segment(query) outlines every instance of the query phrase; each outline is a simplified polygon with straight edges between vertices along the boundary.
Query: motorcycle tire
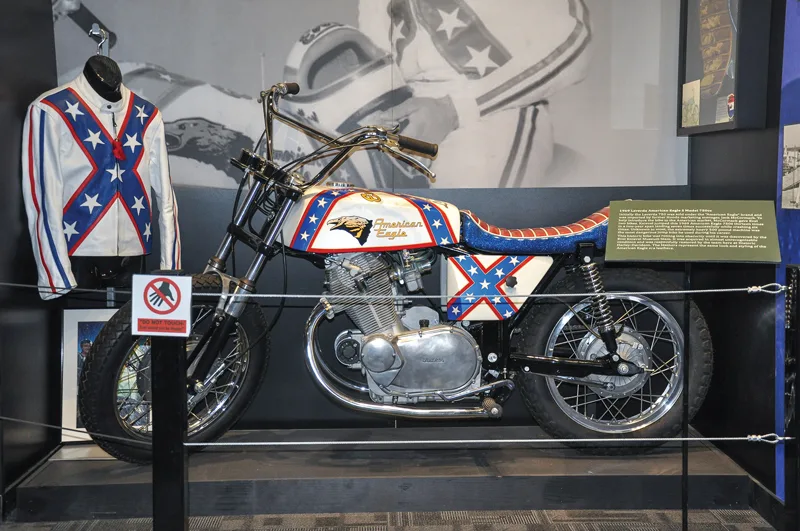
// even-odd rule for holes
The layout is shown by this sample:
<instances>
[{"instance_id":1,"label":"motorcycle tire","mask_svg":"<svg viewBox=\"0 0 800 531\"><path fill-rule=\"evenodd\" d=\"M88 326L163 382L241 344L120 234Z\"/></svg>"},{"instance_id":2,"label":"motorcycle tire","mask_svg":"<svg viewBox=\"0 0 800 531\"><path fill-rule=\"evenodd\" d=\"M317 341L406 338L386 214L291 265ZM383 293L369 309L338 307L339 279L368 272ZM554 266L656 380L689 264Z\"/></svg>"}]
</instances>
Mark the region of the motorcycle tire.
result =
<instances>
[{"instance_id":1,"label":"motorcycle tire","mask_svg":"<svg viewBox=\"0 0 800 531\"><path fill-rule=\"evenodd\" d=\"M152 462L152 448L149 444L151 433L133 433L131 428L125 428L119 412L119 381L131 353L142 338L131 335L131 304L129 301L117 311L101 330L85 361L78 387L78 403L80 416L88 433L101 435L93 438L95 443L113 457L135 464L146 464ZM269 339L265 317L258 303L248 303L237 324L236 334L244 334L248 347L238 354L244 370L237 388L234 384L229 403L220 409L218 416L193 431L189 425L188 442L210 442L219 438L237 422L255 398L266 372L269 355ZM192 276L193 293L221 293L221 278L212 273ZM210 297L198 297L193 300L193 323L201 319L196 314L198 308L214 308L218 299ZM138 391L142 376L137 373L135 377ZM202 447L191 447L191 451L197 451ZM141 371L148 379L145 366ZM145 419L145 432L150 418Z\"/></svg>"},{"instance_id":2,"label":"motorcycle tire","mask_svg":"<svg viewBox=\"0 0 800 531\"><path fill-rule=\"evenodd\" d=\"M527 373L519 372L518 381L527 409L539 426L552 437L559 439L625 439L625 443L567 442L566 445L594 455L621 455L639 452L659 446L660 442L636 441L642 438L674 438L682 429L682 386L679 374L674 374L677 395L654 400L651 394L647 400L639 397L640 409L646 412L644 402L652 400L654 409L659 402L670 407L649 423L643 421L638 429L633 421L627 425L616 418L617 412L622 418L627 402L620 407L609 391L597 386L583 386L586 396L580 395L581 386L546 376ZM588 308L584 316L591 312L588 298L569 297L559 301L548 298L540 299L523 322L515 341L519 351L539 356L548 355L548 348L554 348L561 336L551 337L561 325L565 331L575 314L564 302L575 308ZM711 381L713 369L713 348L707 324L698 307L692 301L690 309L690 353L688 358L689 378L689 414L691 420L702 405ZM654 271L641 269L600 269L606 292L639 292L672 291L680 289ZM676 322L685 334L683 295L639 296L638 302L662 313L665 331L670 322ZM548 293L587 293L581 275L574 273L547 289ZM584 328L568 346L575 349L575 357L588 356L580 351L593 341ZM598 412L613 400L615 405L606 421ZM644 340L652 343L651 358L656 344L656 329ZM613 376L606 379L618 382L633 381ZM686 367L685 356L681 356L680 372ZM634 302L619 295L632 309ZM643 380L641 391L630 393L644 392L647 380ZM673 349L678 342L683 353L682 341L673 341ZM574 402L572 402L572 389L576 389ZM662 364L657 367L667 369L671 366ZM607 421L609 426L597 426ZM629 321L624 321L626 326L632 326ZM651 348L644 345L644 352ZM676 350L673 358L679 358ZM586 416L591 408L592 416Z\"/></svg>"}]
</instances>

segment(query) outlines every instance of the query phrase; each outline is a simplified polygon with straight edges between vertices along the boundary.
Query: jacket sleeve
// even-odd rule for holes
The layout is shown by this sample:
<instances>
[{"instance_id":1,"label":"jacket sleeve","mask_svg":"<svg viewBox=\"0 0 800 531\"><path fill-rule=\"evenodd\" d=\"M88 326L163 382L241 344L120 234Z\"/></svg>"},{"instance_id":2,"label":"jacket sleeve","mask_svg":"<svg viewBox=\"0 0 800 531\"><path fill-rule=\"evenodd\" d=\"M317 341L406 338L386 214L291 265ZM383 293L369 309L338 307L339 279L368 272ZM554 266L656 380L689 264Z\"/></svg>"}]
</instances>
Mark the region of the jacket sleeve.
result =
<instances>
[{"instance_id":1,"label":"jacket sleeve","mask_svg":"<svg viewBox=\"0 0 800 531\"><path fill-rule=\"evenodd\" d=\"M464 73L463 91L458 91L452 97L462 123L505 110L529 106L547 99L557 92L582 80L588 71L591 36L589 13L583 0L509 0L505 2L470 3L475 9L474 20L458 20L463 26L463 34L450 33L454 40L446 40L446 31L432 31L436 47L442 54L451 49L459 56ZM518 24L519 17L527 23ZM466 47L454 46L458 42ZM450 59L451 64L458 59Z\"/></svg>"},{"instance_id":2,"label":"jacket sleeve","mask_svg":"<svg viewBox=\"0 0 800 531\"><path fill-rule=\"evenodd\" d=\"M161 254L160 269L181 269L181 245L178 218L178 207L170 178L168 155L165 139L163 119L161 114L158 110L154 125L150 156L151 168L151 185L160 209L159 220Z\"/></svg>"},{"instance_id":3,"label":"jacket sleeve","mask_svg":"<svg viewBox=\"0 0 800 531\"><path fill-rule=\"evenodd\" d=\"M65 294L76 286L69 259L63 216L63 194L62 177L59 157L61 126L60 119L51 115L37 103L32 103L28 110L23 129L22 156L22 188L30 235L38 271L39 292L42 299L53 299ZM68 237L77 237L67 231Z\"/></svg>"}]
</instances>

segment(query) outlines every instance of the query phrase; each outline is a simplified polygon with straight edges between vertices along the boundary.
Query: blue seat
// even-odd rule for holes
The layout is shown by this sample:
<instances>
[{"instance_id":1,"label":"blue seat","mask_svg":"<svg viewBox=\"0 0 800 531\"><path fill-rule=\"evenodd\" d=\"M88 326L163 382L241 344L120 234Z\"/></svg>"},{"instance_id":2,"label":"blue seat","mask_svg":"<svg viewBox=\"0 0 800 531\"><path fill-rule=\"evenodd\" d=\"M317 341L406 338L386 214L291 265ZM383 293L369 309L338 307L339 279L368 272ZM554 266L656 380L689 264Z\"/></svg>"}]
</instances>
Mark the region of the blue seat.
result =
<instances>
[{"instance_id":1,"label":"blue seat","mask_svg":"<svg viewBox=\"0 0 800 531\"><path fill-rule=\"evenodd\" d=\"M493 226L481 220L472 212L465 210L461 211L462 230L462 242L477 250L490 253L532 255L570 253L576 251L578 243L592 243L602 249L606 245L609 210L607 207L589 216L568 226L561 226L519 229L506 229Z\"/></svg>"}]
</instances>

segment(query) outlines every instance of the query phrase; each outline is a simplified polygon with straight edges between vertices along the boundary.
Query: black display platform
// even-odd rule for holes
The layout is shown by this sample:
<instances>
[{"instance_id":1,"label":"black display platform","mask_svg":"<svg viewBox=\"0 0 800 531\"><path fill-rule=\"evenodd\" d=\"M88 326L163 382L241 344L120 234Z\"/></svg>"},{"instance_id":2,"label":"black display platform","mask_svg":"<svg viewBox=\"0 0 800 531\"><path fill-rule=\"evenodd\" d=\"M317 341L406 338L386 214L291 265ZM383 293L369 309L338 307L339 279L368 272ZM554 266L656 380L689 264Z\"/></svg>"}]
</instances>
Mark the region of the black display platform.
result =
<instances>
[{"instance_id":1,"label":"black display platform","mask_svg":"<svg viewBox=\"0 0 800 531\"><path fill-rule=\"evenodd\" d=\"M453 440L453 447L417 444L399 449L369 446L355 450L328 446L230 449L214 448L190 457L190 514L197 516L345 512L547 509L680 509L680 447L662 448L645 455L621 457L591 457L560 446L499 447L494 443L466 444L457 441L469 439L511 439L546 438L538 428L441 428L233 432L223 440L317 441L322 440ZM131 518L152 516L151 468L126 464L106 457L95 446L67 446L20 484L17 491L17 519L26 522L96 518ZM718 508L747 509L752 480L734 462L710 445L696 444L690 450L690 508Z\"/></svg>"}]
</instances>

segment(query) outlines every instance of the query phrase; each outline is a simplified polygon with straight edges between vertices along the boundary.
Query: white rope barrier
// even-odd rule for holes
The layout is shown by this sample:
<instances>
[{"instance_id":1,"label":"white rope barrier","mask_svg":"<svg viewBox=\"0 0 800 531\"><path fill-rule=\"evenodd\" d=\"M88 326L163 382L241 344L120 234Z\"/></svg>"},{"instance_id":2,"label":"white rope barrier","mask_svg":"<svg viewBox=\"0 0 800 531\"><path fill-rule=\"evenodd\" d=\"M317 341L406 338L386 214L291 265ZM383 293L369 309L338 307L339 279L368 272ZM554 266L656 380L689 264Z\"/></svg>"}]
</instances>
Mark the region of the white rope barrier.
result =
<instances>
[{"instance_id":1,"label":"white rope barrier","mask_svg":"<svg viewBox=\"0 0 800 531\"><path fill-rule=\"evenodd\" d=\"M390 299L395 300L418 299L432 300L437 299L458 299L477 298L468 294L456 295L349 295L319 294L272 294L254 293L250 294L192 293L193 297L227 298L302 299L318 300L323 298L330 301L339 299L356 300L375 300ZM765 285L733 288L651 291L605 291L605 295L674 295L738 293L755 294L761 293L777 295L785 291L789 288L778 283L770 283ZM506 297L516 299L544 298L595 297L597 293L540 293L534 294L505 295ZM50 286L45 286L0 282L0 287L28 289L45 289L50 290ZM105 289L74 288L70 290L63 290L62 294L71 293L98 293L107 294ZM123 290L115 289L116 294L131 294L131 290Z\"/></svg>"}]
</instances>

